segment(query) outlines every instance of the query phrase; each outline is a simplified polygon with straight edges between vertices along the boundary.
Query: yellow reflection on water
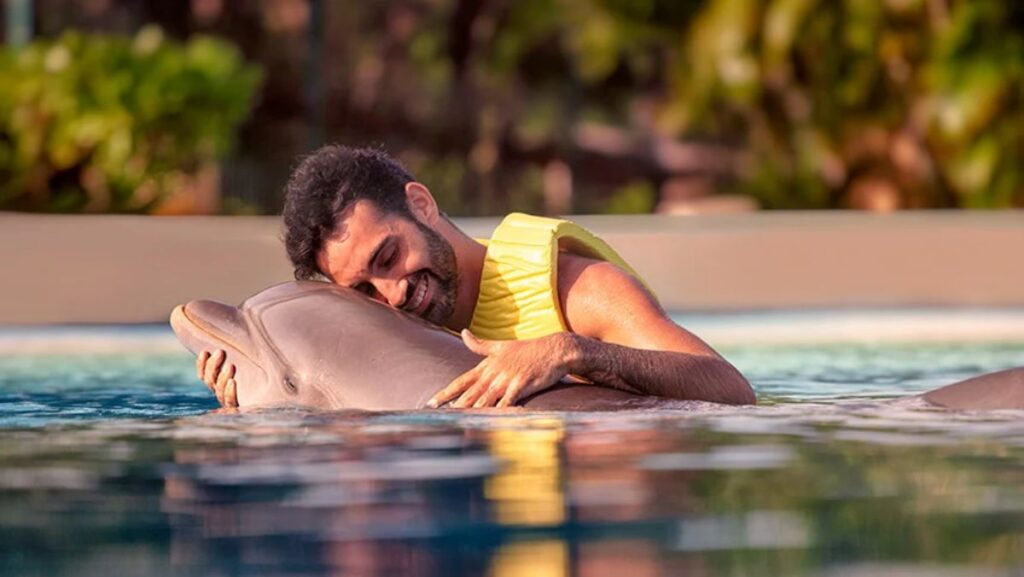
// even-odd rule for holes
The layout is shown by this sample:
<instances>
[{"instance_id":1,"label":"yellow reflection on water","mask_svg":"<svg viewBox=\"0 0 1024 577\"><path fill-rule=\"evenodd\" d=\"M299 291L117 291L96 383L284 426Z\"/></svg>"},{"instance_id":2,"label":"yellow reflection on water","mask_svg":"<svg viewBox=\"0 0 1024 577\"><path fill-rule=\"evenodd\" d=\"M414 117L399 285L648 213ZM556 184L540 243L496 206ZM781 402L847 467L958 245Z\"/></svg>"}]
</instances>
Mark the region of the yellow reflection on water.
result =
<instances>
[{"instance_id":1,"label":"yellow reflection on water","mask_svg":"<svg viewBox=\"0 0 1024 577\"><path fill-rule=\"evenodd\" d=\"M490 432L488 440L491 454L502 463L500 471L485 481L485 494L493 504L497 523L505 525L523 525L532 526L561 524L565 519L566 512L561 453L561 444L564 437L564 424L558 419L530 420L531 427L526 429L499 429Z\"/></svg>"},{"instance_id":2,"label":"yellow reflection on water","mask_svg":"<svg viewBox=\"0 0 1024 577\"><path fill-rule=\"evenodd\" d=\"M556 539L506 543L494 555L490 573L491 577L562 577L568 574L568 547L564 541Z\"/></svg>"}]
</instances>

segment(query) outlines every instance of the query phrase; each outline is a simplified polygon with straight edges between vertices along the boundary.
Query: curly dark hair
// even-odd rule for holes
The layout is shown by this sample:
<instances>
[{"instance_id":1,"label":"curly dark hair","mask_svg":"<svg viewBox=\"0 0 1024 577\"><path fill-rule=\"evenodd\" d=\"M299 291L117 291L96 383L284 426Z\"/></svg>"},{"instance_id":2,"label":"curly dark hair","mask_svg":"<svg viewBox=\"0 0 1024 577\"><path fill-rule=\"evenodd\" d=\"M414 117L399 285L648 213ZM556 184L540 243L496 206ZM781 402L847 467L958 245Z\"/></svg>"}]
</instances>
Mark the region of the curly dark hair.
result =
<instances>
[{"instance_id":1,"label":"curly dark hair","mask_svg":"<svg viewBox=\"0 0 1024 577\"><path fill-rule=\"evenodd\" d=\"M406 201L405 185L415 179L398 162L381 150L372 148L353 148L337 145L327 145L304 158L292 174L287 184L283 216L285 248L294 269L294 277L299 280L309 280L326 276L317 263L317 257L326 239L334 233L338 217L358 199L369 199L382 211L400 214L413 218Z\"/></svg>"}]
</instances>

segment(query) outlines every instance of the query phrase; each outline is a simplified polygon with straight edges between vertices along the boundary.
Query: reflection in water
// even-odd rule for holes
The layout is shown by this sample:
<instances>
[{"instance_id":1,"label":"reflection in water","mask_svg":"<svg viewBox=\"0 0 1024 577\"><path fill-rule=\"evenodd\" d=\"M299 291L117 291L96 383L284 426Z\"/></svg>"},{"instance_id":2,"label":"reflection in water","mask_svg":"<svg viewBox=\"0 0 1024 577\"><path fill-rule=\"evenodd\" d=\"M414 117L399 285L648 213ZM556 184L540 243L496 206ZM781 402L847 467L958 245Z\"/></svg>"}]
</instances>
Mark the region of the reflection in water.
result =
<instances>
[{"instance_id":1,"label":"reflection in water","mask_svg":"<svg viewBox=\"0 0 1024 577\"><path fill-rule=\"evenodd\" d=\"M491 577L565 577L569 571L568 546L565 540L558 539L547 539L505 543L493 556L490 572Z\"/></svg>"},{"instance_id":2,"label":"reflection in water","mask_svg":"<svg viewBox=\"0 0 1024 577\"><path fill-rule=\"evenodd\" d=\"M485 575L502 576L721 575L865 575L942 570L935 574L1010 574L1024 568L1024 422L1019 415L954 415L906 410L906 419L890 409L860 405L848 410L821 406L687 417L669 413L510 418L444 415L311 415L291 413L190 418L174 423L3 431L0 491L5 541L2 574L76 574L86 559L166 574L214 574L257 571L285 575ZM890 437L918 439L914 444L895 444Z\"/></svg>"},{"instance_id":3,"label":"reflection in water","mask_svg":"<svg viewBox=\"0 0 1024 577\"><path fill-rule=\"evenodd\" d=\"M487 498L494 502L496 522L507 525L543 526L560 524L565 520L566 506L563 488L561 445L564 434L562 423L554 418L530 421L530 429L498 428L488 434L490 453L502 462L501 469L486 481L485 492Z\"/></svg>"},{"instance_id":4,"label":"reflection in water","mask_svg":"<svg viewBox=\"0 0 1024 577\"><path fill-rule=\"evenodd\" d=\"M757 384L786 397L784 386L814 373L818 383L841 374L851 396L711 412L644 411L610 414L506 414L431 412L399 414L272 412L235 415L196 415L212 406L205 392L197 392L186 359L132 359L123 366L111 360L57 366L51 377L33 377L43 364L0 360L0 576L210 575L491 576L613 577L779 575L818 577L894 575L1024 575L1024 414L949 413L917 405L858 398L896 377L886 366L915 366L920 378L907 386L948 378L943 372L964 362L915 353L918 365L893 357L869 370L831 371L823 355L776 360L778 371L756 377ZM136 384L126 375L154 366L151 380Z\"/></svg>"},{"instance_id":5,"label":"reflection in water","mask_svg":"<svg viewBox=\"0 0 1024 577\"><path fill-rule=\"evenodd\" d=\"M557 526L566 520L566 506L563 482L561 447L565 428L559 419L531 419L528 423L531 428L497 428L488 434L490 453L502 462L502 468L485 482L485 495L494 505L496 522L503 525L532 527ZM490 573L495 577L565 577L568 573L568 546L563 540L547 539L505 543L493 557Z\"/></svg>"},{"instance_id":6,"label":"reflection in water","mask_svg":"<svg viewBox=\"0 0 1024 577\"><path fill-rule=\"evenodd\" d=\"M259 572L278 575L559 576L873 575L878 574L1011 574L1024 568L1024 424L1020 415L970 415L862 404L853 406L809 405L697 415L650 413L500 417L446 413L317 415L292 412L195 417L174 421L110 421L87 426L0 430L0 528L0 575L108 575L112 566L126 574L213 575Z\"/></svg>"}]
</instances>

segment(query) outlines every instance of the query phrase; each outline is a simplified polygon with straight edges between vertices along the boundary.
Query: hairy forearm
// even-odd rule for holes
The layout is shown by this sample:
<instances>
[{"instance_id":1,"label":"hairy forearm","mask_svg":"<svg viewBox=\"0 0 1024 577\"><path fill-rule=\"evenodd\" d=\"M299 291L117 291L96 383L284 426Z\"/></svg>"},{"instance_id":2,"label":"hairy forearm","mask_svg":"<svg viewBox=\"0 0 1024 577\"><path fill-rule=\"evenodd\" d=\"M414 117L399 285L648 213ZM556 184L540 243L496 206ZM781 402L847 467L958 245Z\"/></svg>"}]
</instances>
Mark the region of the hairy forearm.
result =
<instances>
[{"instance_id":1,"label":"hairy forearm","mask_svg":"<svg viewBox=\"0 0 1024 577\"><path fill-rule=\"evenodd\" d=\"M716 356L637 349L604 342L568 333L568 367L571 373L584 377L596 383L637 393L678 399L706 401L729 404L756 404L756 395L747 381L730 363Z\"/></svg>"}]
</instances>

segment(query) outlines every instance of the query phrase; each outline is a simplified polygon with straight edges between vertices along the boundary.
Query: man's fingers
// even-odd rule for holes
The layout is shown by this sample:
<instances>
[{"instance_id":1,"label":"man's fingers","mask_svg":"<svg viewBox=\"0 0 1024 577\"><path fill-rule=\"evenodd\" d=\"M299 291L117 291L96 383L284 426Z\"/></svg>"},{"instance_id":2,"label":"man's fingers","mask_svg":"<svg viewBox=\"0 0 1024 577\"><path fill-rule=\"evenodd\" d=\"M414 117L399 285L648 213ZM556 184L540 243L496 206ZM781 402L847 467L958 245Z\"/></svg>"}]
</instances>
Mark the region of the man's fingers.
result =
<instances>
[{"instance_id":1,"label":"man's fingers","mask_svg":"<svg viewBox=\"0 0 1024 577\"><path fill-rule=\"evenodd\" d=\"M489 356L493 351L493 344L489 341L485 341L477 337L468 329L462 329L461 336L464 344L473 352L483 356Z\"/></svg>"},{"instance_id":2,"label":"man's fingers","mask_svg":"<svg viewBox=\"0 0 1024 577\"><path fill-rule=\"evenodd\" d=\"M208 385L213 386L216 384L218 375L222 365L226 357L225 351L221 350L216 350L207 361L203 378L203 379Z\"/></svg>"},{"instance_id":3,"label":"man's fingers","mask_svg":"<svg viewBox=\"0 0 1024 577\"><path fill-rule=\"evenodd\" d=\"M452 408L467 408L472 407L476 400L485 393L488 387L488 382L478 380L474 385L465 390L460 397L451 403Z\"/></svg>"},{"instance_id":4,"label":"man's fingers","mask_svg":"<svg viewBox=\"0 0 1024 577\"><path fill-rule=\"evenodd\" d=\"M222 408L224 406L224 391L223 387L219 387L215 384L211 387L219 404Z\"/></svg>"},{"instance_id":5,"label":"man's fingers","mask_svg":"<svg viewBox=\"0 0 1024 577\"><path fill-rule=\"evenodd\" d=\"M205 366L210 356L210 352L204 350L197 358L196 362L197 376L199 380L204 380L204 376Z\"/></svg>"},{"instance_id":6,"label":"man's fingers","mask_svg":"<svg viewBox=\"0 0 1024 577\"><path fill-rule=\"evenodd\" d=\"M224 407L238 407L237 394L237 384L234 378L229 378L224 389ZM233 369L231 373L234 373Z\"/></svg>"},{"instance_id":7,"label":"man's fingers","mask_svg":"<svg viewBox=\"0 0 1024 577\"><path fill-rule=\"evenodd\" d=\"M223 406L228 406L226 402L225 392L228 380L233 377L234 369L233 365L229 365L225 367L217 374L214 386L214 392L219 402Z\"/></svg>"},{"instance_id":8,"label":"man's fingers","mask_svg":"<svg viewBox=\"0 0 1024 577\"><path fill-rule=\"evenodd\" d=\"M497 406L502 408L507 407L514 406L520 395L525 387L525 384L520 382L514 382L505 390L503 395Z\"/></svg>"},{"instance_id":9,"label":"man's fingers","mask_svg":"<svg viewBox=\"0 0 1024 577\"><path fill-rule=\"evenodd\" d=\"M476 400L473 405L474 408L494 407L507 388L496 382L490 385Z\"/></svg>"},{"instance_id":10,"label":"man's fingers","mask_svg":"<svg viewBox=\"0 0 1024 577\"><path fill-rule=\"evenodd\" d=\"M215 394L220 402L224 406L228 406L225 393L229 379L233 378L235 371L234 365L227 365L223 370L218 373L214 387Z\"/></svg>"},{"instance_id":11,"label":"man's fingers","mask_svg":"<svg viewBox=\"0 0 1024 577\"><path fill-rule=\"evenodd\" d=\"M472 369L454 380L446 387L436 394L427 402L427 406L434 408L438 407L458 396L462 393L476 381L478 373L478 369Z\"/></svg>"}]
</instances>

